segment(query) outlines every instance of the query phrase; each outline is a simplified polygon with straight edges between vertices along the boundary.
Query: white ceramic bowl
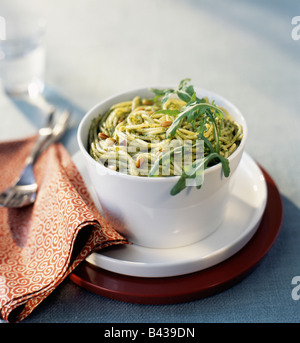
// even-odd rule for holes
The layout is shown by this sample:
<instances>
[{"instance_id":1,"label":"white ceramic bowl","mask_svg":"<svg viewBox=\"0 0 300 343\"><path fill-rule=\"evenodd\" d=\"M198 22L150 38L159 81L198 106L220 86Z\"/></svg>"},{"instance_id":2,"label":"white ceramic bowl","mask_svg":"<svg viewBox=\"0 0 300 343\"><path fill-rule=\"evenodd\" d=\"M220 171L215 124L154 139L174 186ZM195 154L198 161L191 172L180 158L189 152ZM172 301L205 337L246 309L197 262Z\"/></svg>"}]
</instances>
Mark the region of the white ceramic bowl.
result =
<instances>
[{"instance_id":1,"label":"white ceramic bowl","mask_svg":"<svg viewBox=\"0 0 300 343\"><path fill-rule=\"evenodd\" d=\"M200 190L190 186L175 196L170 195L170 189L178 182L179 176L161 177L145 177L122 174L105 167L93 159L87 150L89 128L92 120L100 114L104 114L112 105L122 101L130 100L137 95L148 98L154 96L148 87L131 90L111 97L97 104L86 114L79 125L77 137L80 149L86 161L86 165L90 178L99 200L106 218L116 230L128 238L128 240L136 244L152 248L172 248L179 247L194 243L206 237L217 229L222 222L234 174L242 156L247 136L247 127L246 122L240 111L229 101L218 95L203 89L195 89L199 97L207 96L210 101L215 100L216 104L225 108L235 120L243 126L243 138L238 148L229 158L231 172L229 177L224 177L220 163L205 170L204 177L204 182ZM151 87L155 88L166 88L164 87Z\"/></svg>"}]
</instances>

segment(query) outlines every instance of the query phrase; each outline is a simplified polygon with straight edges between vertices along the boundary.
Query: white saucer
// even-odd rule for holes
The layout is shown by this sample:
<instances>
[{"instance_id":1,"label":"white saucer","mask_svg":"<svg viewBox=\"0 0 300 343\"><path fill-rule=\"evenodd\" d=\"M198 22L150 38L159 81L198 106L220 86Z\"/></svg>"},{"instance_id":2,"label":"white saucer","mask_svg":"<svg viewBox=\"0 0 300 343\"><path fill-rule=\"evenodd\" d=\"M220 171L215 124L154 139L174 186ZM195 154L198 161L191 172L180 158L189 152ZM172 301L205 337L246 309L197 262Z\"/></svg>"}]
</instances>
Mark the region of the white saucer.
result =
<instances>
[{"instance_id":1,"label":"white saucer","mask_svg":"<svg viewBox=\"0 0 300 343\"><path fill-rule=\"evenodd\" d=\"M88 256L86 260L90 263L106 270L124 275L140 277L166 277L183 275L199 271L213 266L229 258L242 248L252 238L258 227L265 209L267 198L267 187L263 173L252 158L245 152L236 173L235 182L233 186L224 221L215 232L206 238L194 244L180 248L168 249L159 249L147 248L133 244L116 246L99 251ZM74 162L81 173L92 196L101 212L101 207L96 197L88 176L81 153L77 152L73 157Z\"/></svg>"}]
</instances>

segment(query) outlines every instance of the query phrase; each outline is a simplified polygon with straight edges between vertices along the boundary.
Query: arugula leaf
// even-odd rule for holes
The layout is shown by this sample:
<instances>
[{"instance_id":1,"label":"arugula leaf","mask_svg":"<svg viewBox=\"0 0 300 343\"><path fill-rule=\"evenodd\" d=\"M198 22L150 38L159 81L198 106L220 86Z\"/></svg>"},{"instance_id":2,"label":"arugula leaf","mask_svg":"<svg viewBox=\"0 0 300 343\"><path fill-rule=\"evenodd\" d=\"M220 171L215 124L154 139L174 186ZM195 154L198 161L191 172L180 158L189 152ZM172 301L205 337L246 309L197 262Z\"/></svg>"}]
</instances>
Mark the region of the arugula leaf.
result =
<instances>
[{"instance_id":1,"label":"arugula leaf","mask_svg":"<svg viewBox=\"0 0 300 343\"><path fill-rule=\"evenodd\" d=\"M170 193L171 195L175 195L179 193L187 187L187 179L195 179L200 176L201 180L201 183L196 188L200 189L202 185L202 174L204 170L205 166L205 158L203 159L197 160L193 162L191 167L189 169L193 168L194 172L191 176L184 169L178 181L175 185L171 190Z\"/></svg>"},{"instance_id":2,"label":"arugula leaf","mask_svg":"<svg viewBox=\"0 0 300 343\"><path fill-rule=\"evenodd\" d=\"M219 159L222 165L223 172L225 177L228 177L230 173L230 167L228 159L215 152L208 155L205 159L204 169L205 167L206 169L208 165L211 160L215 159Z\"/></svg>"},{"instance_id":3,"label":"arugula leaf","mask_svg":"<svg viewBox=\"0 0 300 343\"><path fill-rule=\"evenodd\" d=\"M188 175L187 171L182 170L182 174L178 181L171 191L171 195L177 194L186 188L187 178L196 178L200 168L208 168L210 163L221 163L223 172L225 177L229 177L230 171L229 163L228 159L220 155L220 145L219 138L223 122L224 113L223 110L216 106L215 102L207 103L205 99L197 97L193 86L189 84L190 80L188 78L181 81L175 89L152 89L155 95L155 100L161 99L162 104L166 103L170 97L175 95L180 99L187 103L180 111L174 110L162 110L155 112L176 116L172 124L166 132L166 138L173 138L182 121L186 120L194 126L196 119L201 118L198 122L198 138L203 140L208 153L204 159L194 161L191 167L193 167L195 171L192 175ZM170 160L174 155L175 148L174 150L163 155L156 162L150 171L148 176L153 176L157 175L158 170L163 158L167 158L166 154L169 154ZM213 131L215 143L215 147L204 135L207 123L213 125ZM218 128L216 120L220 120L220 124ZM196 187L201 189L201 184Z\"/></svg>"},{"instance_id":4,"label":"arugula leaf","mask_svg":"<svg viewBox=\"0 0 300 343\"><path fill-rule=\"evenodd\" d=\"M186 188L186 179L187 177L185 173L183 171L183 173L176 184L175 185L172 189L171 188L170 194L174 196L181 192L182 190Z\"/></svg>"},{"instance_id":5,"label":"arugula leaf","mask_svg":"<svg viewBox=\"0 0 300 343\"><path fill-rule=\"evenodd\" d=\"M178 181L175 185L171 190L170 193L171 195L175 195L179 193L187 187L187 179L190 178L196 178L199 172L200 168L206 169L210 161L214 159L219 159L222 164L222 166L223 172L225 177L228 177L230 173L230 168L228 159L225 158L217 153L211 153L211 154L207 156L203 159L194 161L192 165L194 169L194 173L190 176L184 171ZM200 189L202 185L201 184L196 187Z\"/></svg>"},{"instance_id":6,"label":"arugula leaf","mask_svg":"<svg viewBox=\"0 0 300 343\"><path fill-rule=\"evenodd\" d=\"M151 91L157 96L163 96L167 93L173 91L172 89L158 89L150 88Z\"/></svg>"},{"instance_id":7,"label":"arugula leaf","mask_svg":"<svg viewBox=\"0 0 300 343\"><path fill-rule=\"evenodd\" d=\"M206 137L199 133L198 138L202 139L204 142L204 143L208 148L211 154L212 153L214 152L214 148L212 144Z\"/></svg>"},{"instance_id":8,"label":"arugula leaf","mask_svg":"<svg viewBox=\"0 0 300 343\"><path fill-rule=\"evenodd\" d=\"M186 102L187 103L189 103L191 99L191 96L190 95L186 93L181 91L177 91L176 93L180 99Z\"/></svg>"},{"instance_id":9,"label":"arugula leaf","mask_svg":"<svg viewBox=\"0 0 300 343\"><path fill-rule=\"evenodd\" d=\"M157 89L151 88L153 89L149 89L155 94L155 98L154 96L153 101L156 102L159 98L163 97L162 101L162 105L163 104L168 100L169 94L173 93L175 91L172 89Z\"/></svg>"},{"instance_id":10,"label":"arugula leaf","mask_svg":"<svg viewBox=\"0 0 300 343\"><path fill-rule=\"evenodd\" d=\"M219 108L213 105L206 103L199 103L195 102L185 107L185 109L179 114L178 115L169 128L166 132L166 138L168 138L174 136L182 119L187 118L187 121L190 122L194 121L200 116L206 114L210 119L215 127L217 127L213 116L211 111L208 110L210 109L214 109L217 111L221 110Z\"/></svg>"}]
</instances>

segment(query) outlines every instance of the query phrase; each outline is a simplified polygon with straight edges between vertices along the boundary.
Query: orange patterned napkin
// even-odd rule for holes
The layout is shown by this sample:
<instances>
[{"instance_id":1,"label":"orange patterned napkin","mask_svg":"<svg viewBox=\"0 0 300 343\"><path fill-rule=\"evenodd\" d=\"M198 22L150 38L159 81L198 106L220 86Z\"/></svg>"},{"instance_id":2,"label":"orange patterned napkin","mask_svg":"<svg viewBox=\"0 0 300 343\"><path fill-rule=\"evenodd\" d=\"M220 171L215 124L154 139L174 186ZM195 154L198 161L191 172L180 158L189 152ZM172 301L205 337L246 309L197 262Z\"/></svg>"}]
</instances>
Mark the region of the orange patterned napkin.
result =
<instances>
[{"instance_id":1,"label":"orange patterned napkin","mask_svg":"<svg viewBox=\"0 0 300 343\"><path fill-rule=\"evenodd\" d=\"M99 213L92 200L81 176L64 147L59 143L49 147L40 157L36 163L34 170L39 189L36 202L32 205L19 209L9 209L0 207L0 312L3 319L10 322L17 322L23 319L62 282L87 255L92 251L115 244L124 244L128 242L112 228ZM36 138L36 136L17 141L0 143L0 192L12 184L21 171L25 160Z\"/></svg>"}]
</instances>

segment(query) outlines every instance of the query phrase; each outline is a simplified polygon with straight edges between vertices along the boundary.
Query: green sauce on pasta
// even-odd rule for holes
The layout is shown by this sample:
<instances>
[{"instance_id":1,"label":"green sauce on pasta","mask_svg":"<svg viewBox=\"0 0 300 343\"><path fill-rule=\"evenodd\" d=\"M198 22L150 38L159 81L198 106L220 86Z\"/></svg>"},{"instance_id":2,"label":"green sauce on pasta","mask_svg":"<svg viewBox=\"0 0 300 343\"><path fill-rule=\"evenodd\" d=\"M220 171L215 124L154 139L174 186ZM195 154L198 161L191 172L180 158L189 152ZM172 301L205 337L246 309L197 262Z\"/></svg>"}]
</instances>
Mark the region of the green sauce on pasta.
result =
<instances>
[{"instance_id":1,"label":"green sauce on pasta","mask_svg":"<svg viewBox=\"0 0 300 343\"><path fill-rule=\"evenodd\" d=\"M224 162L238 147L243 137L243 129L241 125L233 120L228 112L214 103L209 103L207 98L198 99L192 86L188 85L187 80L183 80L176 89L166 90L153 90L155 96L150 99L143 99L138 96L125 102L116 104L109 109L107 113L101 114L92 121L89 133L89 152L92 157L109 168L131 175L140 176L162 176L183 175L182 165L176 163L176 154L180 149L182 158L187 154L192 155L192 161L195 161L197 144L201 141L204 145L205 168L220 162ZM164 173L164 166L161 158L166 150L169 155L168 173ZM182 147L184 142L189 142L182 151Z\"/></svg>"}]
</instances>

